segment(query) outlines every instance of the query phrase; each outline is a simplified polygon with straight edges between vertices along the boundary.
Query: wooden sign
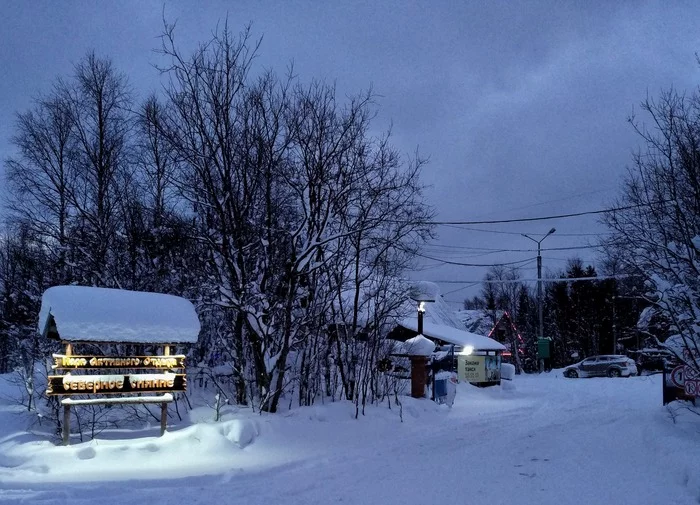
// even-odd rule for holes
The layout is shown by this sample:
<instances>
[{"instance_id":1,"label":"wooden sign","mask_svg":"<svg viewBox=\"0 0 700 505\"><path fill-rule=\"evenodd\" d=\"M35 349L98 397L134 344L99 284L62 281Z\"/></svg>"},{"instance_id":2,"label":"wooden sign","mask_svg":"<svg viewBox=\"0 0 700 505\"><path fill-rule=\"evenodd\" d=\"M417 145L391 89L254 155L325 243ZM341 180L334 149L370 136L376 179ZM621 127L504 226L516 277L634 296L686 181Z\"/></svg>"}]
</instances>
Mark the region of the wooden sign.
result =
<instances>
[{"instance_id":1,"label":"wooden sign","mask_svg":"<svg viewBox=\"0 0 700 505\"><path fill-rule=\"evenodd\" d=\"M186 374L165 373L161 374L130 374L122 375L118 374L102 375L73 375L69 373L61 376L49 376L46 395L74 395L97 394L111 394L169 392L181 392L186 390Z\"/></svg>"},{"instance_id":2,"label":"wooden sign","mask_svg":"<svg viewBox=\"0 0 700 505\"><path fill-rule=\"evenodd\" d=\"M185 355L149 356L119 357L110 357L89 355L85 356L73 355L53 354L54 363L51 369L105 369L122 368L145 369L180 369L185 368Z\"/></svg>"}]
</instances>

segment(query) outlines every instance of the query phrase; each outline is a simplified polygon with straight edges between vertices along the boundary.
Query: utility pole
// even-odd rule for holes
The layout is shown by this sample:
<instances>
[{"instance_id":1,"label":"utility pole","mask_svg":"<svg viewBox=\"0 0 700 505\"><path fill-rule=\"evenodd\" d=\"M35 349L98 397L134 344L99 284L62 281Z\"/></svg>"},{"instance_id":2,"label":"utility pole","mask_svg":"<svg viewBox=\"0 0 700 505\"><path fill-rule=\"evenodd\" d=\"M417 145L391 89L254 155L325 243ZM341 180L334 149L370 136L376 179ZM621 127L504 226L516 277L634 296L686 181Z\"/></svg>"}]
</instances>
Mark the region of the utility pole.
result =
<instances>
[{"instance_id":1,"label":"utility pole","mask_svg":"<svg viewBox=\"0 0 700 505\"><path fill-rule=\"evenodd\" d=\"M542 241L555 232L556 228L551 228L548 233L543 236L540 240L537 240L524 233L521 235L531 240L537 244L537 292L538 314L539 330L538 341L544 338L543 321L543 310L542 287L542 268L541 245ZM540 372L544 372L544 359L540 359Z\"/></svg>"}]
</instances>

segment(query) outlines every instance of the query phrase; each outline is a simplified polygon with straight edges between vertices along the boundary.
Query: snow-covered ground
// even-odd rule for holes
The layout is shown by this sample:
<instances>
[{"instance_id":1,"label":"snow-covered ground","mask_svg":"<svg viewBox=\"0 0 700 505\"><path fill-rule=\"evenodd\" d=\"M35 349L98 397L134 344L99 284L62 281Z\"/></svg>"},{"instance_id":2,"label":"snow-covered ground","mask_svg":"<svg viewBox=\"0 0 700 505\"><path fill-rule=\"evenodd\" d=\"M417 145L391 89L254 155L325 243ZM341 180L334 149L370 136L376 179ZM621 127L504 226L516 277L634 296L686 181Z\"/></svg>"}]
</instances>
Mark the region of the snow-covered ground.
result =
<instances>
[{"instance_id":1,"label":"snow-covered ground","mask_svg":"<svg viewBox=\"0 0 700 505\"><path fill-rule=\"evenodd\" d=\"M700 502L700 417L680 408L673 417L661 403L660 375L618 379L564 379L556 372L516 378L508 387L481 389L460 383L453 409L424 400L403 399L403 423L396 408L374 407L361 420L352 419L353 405L341 403L296 409L281 414L261 416L238 410L214 424L211 409L195 409L188 425L176 426L162 438L154 437L158 426L136 433L111 432L98 440L61 447L45 440L41 434L25 432L27 419L4 399L0 407L0 503L73 504L208 504L212 503L271 504L362 504L403 505L433 503L538 504L696 504ZM2 398L12 392L7 383L0 384Z\"/></svg>"}]
</instances>

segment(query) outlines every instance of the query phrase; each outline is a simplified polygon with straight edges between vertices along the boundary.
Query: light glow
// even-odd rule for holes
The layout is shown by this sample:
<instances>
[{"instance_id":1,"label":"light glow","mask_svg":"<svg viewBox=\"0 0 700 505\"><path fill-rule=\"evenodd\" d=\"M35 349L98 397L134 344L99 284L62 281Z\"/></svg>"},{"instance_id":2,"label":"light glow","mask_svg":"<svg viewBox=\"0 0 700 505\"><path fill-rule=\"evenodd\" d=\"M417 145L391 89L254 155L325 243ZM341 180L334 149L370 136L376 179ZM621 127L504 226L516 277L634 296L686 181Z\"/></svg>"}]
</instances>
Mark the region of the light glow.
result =
<instances>
[{"instance_id":1,"label":"light glow","mask_svg":"<svg viewBox=\"0 0 700 505\"><path fill-rule=\"evenodd\" d=\"M465 346L460 354L463 355L467 355L467 356L472 354L474 350L474 347L470 345L466 345L468 346Z\"/></svg>"},{"instance_id":2,"label":"light glow","mask_svg":"<svg viewBox=\"0 0 700 505\"><path fill-rule=\"evenodd\" d=\"M426 302L422 301L420 303L419 301L418 311L424 313L425 311L425 303Z\"/></svg>"}]
</instances>

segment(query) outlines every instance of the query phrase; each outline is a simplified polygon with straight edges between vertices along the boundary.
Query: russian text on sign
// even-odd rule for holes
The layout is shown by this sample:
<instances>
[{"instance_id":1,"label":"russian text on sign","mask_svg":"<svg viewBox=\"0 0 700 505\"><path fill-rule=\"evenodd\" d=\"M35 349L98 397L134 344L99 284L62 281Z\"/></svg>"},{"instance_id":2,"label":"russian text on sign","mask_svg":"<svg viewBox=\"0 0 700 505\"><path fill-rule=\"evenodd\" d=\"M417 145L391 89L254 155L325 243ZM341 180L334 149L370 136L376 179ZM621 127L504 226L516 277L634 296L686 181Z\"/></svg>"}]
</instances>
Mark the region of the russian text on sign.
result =
<instances>
[{"instance_id":1,"label":"russian text on sign","mask_svg":"<svg viewBox=\"0 0 700 505\"><path fill-rule=\"evenodd\" d=\"M62 376L48 376L48 382L47 395L103 394L155 392L173 392L186 390L186 375L173 373L155 374L102 375L83 375L75 376L70 373Z\"/></svg>"},{"instance_id":2,"label":"russian text on sign","mask_svg":"<svg viewBox=\"0 0 700 505\"><path fill-rule=\"evenodd\" d=\"M100 356L85 356L53 354L54 363L52 369L88 369L93 368L97 369L116 368L144 368L167 369L176 369L185 368L185 355L159 356L108 357Z\"/></svg>"}]
</instances>

